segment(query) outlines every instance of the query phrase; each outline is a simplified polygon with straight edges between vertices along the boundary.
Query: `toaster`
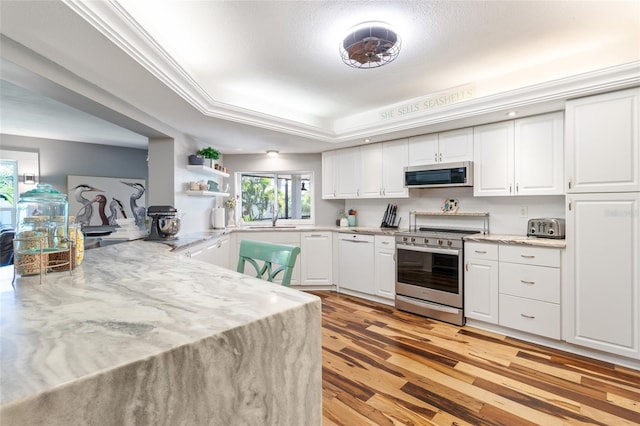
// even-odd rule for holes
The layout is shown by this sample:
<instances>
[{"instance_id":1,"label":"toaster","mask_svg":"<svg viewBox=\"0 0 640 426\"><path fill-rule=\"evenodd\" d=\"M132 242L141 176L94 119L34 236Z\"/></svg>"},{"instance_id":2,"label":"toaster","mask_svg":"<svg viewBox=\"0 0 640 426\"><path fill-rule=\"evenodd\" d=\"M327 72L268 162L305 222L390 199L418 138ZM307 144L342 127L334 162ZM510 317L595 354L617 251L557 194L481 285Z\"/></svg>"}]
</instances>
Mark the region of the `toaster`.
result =
<instances>
[{"instance_id":1,"label":"toaster","mask_svg":"<svg viewBox=\"0 0 640 426\"><path fill-rule=\"evenodd\" d=\"M527 227L527 236L531 236L543 238L550 238L561 239L565 238L565 220L561 218L539 218L537 219L529 219Z\"/></svg>"}]
</instances>

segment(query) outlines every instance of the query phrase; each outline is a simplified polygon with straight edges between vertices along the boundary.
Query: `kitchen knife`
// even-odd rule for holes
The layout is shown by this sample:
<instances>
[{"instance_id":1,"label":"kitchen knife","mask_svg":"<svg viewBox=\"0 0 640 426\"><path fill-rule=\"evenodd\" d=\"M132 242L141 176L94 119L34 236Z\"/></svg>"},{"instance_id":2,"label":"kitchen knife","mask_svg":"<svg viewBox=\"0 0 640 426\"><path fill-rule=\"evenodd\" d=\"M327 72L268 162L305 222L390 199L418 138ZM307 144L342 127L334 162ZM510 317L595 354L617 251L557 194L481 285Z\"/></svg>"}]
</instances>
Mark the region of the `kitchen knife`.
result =
<instances>
[{"instance_id":1,"label":"kitchen knife","mask_svg":"<svg viewBox=\"0 0 640 426\"><path fill-rule=\"evenodd\" d=\"M389 220L389 226L393 226L394 225L397 209L397 205L393 205L391 209L391 216Z\"/></svg>"}]
</instances>

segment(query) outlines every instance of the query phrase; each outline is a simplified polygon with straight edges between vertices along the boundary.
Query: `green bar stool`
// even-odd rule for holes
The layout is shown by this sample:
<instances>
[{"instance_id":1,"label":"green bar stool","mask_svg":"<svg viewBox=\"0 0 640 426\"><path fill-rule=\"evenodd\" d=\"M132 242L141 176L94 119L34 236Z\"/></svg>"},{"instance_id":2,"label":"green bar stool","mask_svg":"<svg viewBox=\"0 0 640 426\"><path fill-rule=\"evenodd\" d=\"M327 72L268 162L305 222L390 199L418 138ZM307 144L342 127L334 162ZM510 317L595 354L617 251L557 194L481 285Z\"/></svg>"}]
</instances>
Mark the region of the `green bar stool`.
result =
<instances>
[{"instance_id":1,"label":"green bar stool","mask_svg":"<svg viewBox=\"0 0 640 426\"><path fill-rule=\"evenodd\" d=\"M300 254L300 248L294 246L282 245L265 242L246 240L242 240L240 244L239 257L237 268L238 272L244 273L246 262L250 263L255 269L257 273L256 277L271 282L273 282L277 274L284 271L281 282L285 286L290 286L292 272L298 255ZM258 262L262 263L261 267Z\"/></svg>"}]
</instances>

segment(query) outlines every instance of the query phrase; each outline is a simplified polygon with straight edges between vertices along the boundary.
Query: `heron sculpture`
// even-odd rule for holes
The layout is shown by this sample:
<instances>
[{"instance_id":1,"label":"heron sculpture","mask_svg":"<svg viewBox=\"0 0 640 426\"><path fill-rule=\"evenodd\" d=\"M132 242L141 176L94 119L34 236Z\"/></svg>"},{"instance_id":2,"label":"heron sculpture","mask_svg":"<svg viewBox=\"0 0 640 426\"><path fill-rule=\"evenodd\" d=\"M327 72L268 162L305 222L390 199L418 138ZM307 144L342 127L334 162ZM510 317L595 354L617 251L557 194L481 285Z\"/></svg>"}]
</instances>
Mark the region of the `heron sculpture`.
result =
<instances>
[{"instance_id":1,"label":"heron sculpture","mask_svg":"<svg viewBox=\"0 0 640 426\"><path fill-rule=\"evenodd\" d=\"M136 191L130 196L130 205L133 216L135 219L135 224L141 229L143 229L145 225L146 212L146 208L141 206L137 206L137 201L143 196L145 192L145 188L142 184L138 183L126 182L122 181L120 182L131 187Z\"/></svg>"}]
</instances>

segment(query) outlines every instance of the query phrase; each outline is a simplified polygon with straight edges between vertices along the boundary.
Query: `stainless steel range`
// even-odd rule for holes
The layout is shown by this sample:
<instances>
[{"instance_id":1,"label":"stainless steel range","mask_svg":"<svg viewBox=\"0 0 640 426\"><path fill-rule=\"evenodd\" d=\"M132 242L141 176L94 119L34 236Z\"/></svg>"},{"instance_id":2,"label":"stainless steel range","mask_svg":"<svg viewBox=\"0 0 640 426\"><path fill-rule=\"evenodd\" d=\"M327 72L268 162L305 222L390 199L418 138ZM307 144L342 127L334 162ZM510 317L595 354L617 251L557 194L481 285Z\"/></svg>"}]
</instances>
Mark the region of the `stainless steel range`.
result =
<instances>
[{"instance_id":1,"label":"stainless steel range","mask_svg":"<svg viewBox=\"0 0 640 426\"><path fill-rule=\"evenodd\" d=\"M463 298L463 237L480 232L475 230L432 228L420 228L416 231L396 236L396 293L395 306L399 309L458 325L464 325Z\"/></svg>"}]
</instances>

